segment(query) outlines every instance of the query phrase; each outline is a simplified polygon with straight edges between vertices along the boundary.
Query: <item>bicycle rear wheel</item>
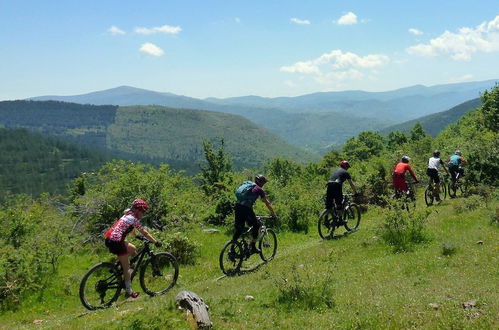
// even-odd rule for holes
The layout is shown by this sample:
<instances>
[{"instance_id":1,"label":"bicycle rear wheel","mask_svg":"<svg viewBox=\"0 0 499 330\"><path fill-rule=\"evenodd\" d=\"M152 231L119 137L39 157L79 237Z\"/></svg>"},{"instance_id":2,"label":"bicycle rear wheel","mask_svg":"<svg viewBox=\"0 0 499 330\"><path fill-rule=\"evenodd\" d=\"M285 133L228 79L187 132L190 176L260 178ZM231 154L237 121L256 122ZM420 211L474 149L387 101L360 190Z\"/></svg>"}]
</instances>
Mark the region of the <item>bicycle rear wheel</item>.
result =
<instances>
[{"instance_id":1,"label":"bicycle rear wheel","mask_svg":"<svg viewBox=\"0 0 499 330\"><path fill-rule=\"evenodd\" d=\"M360 209L358 205L356 204L350 204L345 207L343 218L344 218L344 226L347 231L353 231L357 229L360 223L361 215Z\"/></svg>"},{"instance_id":2,"label":"bicycle rear wheel","mask_svg":"<svg viewBox=\"0 0 499 330\"><path fill-rule=\"evenodd\" d=\"M425 202L427 206L429 206L433 205L434 199L433 192L433 188L432 186L428 186L425 191L425 196L424 194L425 200Z\"/></svg>"},{"instance_id":3,"label":"bicycle rear wheel","mask_svg":"<svg viewBox=\"0 0 499 330\"><path fill-rule=\"evenodd\" d=\"M140 274L140 283L142 288L148 295L152 296L165 293L175 285L179 274L178 264L175 257L171 254L167 252L160 252L152 255L145 263L143 267L141 267Z\"/></svg>"},{"instance_id":4,"label":"bicycle rear wheel","mask_svg":"<svg viewBox=\"0 0 499 330\"><path fill-rule=\"evenodd\" d=\"M219 264L222 271L225 275L230 276L234 275L238 273L242 264L244 254L243 249L240 243L236 241L230 241L226 242L222 249L219 258Z\"/></svg>"},{"instance_id":5,"label":"bicycle rear wheel","mask_svg":"<svg viewBox=\"0 0 499 330\"><path fill-rule=\"evenodd\" d=\"M443 181L441 185L440 183L441 191L441 199L444 200L446 199L447 195L447 184L444 182Z\"/></svg>"},{"instance_id":6,"label":"bicycle rear wheel","mask_svg":"<svg viewBox=\"0 0 499 330\"><path fill-rule=\"evenodd\" d=\"M82 279L79 291L80 299L85 308L92 310L100 309L109 307L114 302L118 299L123 286L122 271L115 266L115 264L107 262L103 262L95 265L89 269Z\"/></svg>"},{"instance_id":7,"label":"bicycle rear wheel","mask_svg":"<svg viewBox=\"0 0 499 330\"><path fill-rule=\"evenodd\" d=\"M461 183L457 182L450 182L448 186L448 193L451 198L454 198L462 195L463 193L463 189Z\"/></svg>"},{"instance_id":8,"label":"bicycle rear wheel","mask_svg":"<svg viewBox=\"0 0 499 330\"><path fill-rule=\"evenodd\" d=\"M318 221L318 230L319 236L323 239L328 239L332 238L334 232L335 226L334 224L335 212L333 209L324 209L320 215Z\"/></svg>"},{"instance_id":9,"label":"bicycle rear wheel","mask_svg":"<svg viewBox=\"0 0 499 330\"><path fill-rule=\"evenodd\" d=\"M274 257L276 253L277 249L277 237L275 233L272 229L268 228L266 228L266 229L262 236L260 237L259 242L260 256L262 260L266 262L271 261Z\"/></svg>"}]
</instances>

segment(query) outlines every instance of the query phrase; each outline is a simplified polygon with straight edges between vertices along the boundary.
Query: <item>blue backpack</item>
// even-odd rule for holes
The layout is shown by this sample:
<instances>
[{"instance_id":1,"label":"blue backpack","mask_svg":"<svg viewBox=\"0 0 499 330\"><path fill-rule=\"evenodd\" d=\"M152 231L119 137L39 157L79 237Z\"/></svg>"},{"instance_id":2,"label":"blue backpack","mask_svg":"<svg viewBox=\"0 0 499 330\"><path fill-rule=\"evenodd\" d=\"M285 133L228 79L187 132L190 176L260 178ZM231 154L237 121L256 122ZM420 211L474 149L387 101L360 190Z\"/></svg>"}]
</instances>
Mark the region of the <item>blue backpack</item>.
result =
<instances>
[{"instance_id":1,"label":"blue backpack","mask_svg":"<svg viewBox=\"0 0 499 330\"><path fill-rule=\"evenodd\" d=\"M245 206L252 207L258 197L258 195L252 193L252 190L256 185L257 184L251 181L244 181L243 184L236 189L235 194L237 199L237 203L238 203Z\"/></svg>"}]
</instances>

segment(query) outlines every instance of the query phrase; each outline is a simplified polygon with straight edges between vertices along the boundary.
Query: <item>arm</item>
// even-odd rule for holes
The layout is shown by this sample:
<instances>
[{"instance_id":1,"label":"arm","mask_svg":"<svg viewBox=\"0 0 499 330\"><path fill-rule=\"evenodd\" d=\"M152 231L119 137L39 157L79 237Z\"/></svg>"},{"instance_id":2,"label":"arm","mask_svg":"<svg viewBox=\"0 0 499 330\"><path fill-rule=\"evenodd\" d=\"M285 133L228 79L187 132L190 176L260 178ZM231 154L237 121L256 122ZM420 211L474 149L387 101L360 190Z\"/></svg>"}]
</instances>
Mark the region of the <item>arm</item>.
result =
<instances>
[{"instance_id":1,"label":"arm","mask_svg":"<svg viewBox=\"0 0 499 330\"><path fill-rule=\"evenodd\" d=\"M449 175L449 170L448 172L447 167L441 159L440 158L440 162L443 168L447 175Z\"/></svg>"},{"instance_id":2,"label":"arm","mask_svg":"<svg viewBox=\"0 0 499 330\"><path fill-rule=\"evenodd\" d=\"M354 185L352 180L351 179L347 179L347 180L349 183L354 194L357 194L355 185Z\"/></svg>"},{"instance_id":3,"label":"arm","mask_svg":"<svg viewBox=\"0 0 499 330\"><path fill-rule=\"evenodd\" d=\"M419 182L419 181L415 175L415 174L411 166L408 166L408 168L409 172L413 179L414 179L415 183Z\"/></svg>"},{"instance_id":4,"label":"arm","mask_svg":"<svg viewBox=\"0 0 499 330\"><path fill-rule=\"evenodd\" d=\"M146 229L142 228L140 229L138 229L141 234L145 237L151 242L155 244L157 243L157 240L152 237L148 232Z\"/></svg>"},{"instance_id":5,"label":"arm","mask_svg":"<svg viewBox=\"0 0 499 330\"><path fill-rule=\"evenodd\" d=\"M273 217L277 217L277 216L274 210L273 211L273 207L269 200L265 197L260 198L262 199L262 200L265 204L271 213Z\"/></svg>"}]
</instances>

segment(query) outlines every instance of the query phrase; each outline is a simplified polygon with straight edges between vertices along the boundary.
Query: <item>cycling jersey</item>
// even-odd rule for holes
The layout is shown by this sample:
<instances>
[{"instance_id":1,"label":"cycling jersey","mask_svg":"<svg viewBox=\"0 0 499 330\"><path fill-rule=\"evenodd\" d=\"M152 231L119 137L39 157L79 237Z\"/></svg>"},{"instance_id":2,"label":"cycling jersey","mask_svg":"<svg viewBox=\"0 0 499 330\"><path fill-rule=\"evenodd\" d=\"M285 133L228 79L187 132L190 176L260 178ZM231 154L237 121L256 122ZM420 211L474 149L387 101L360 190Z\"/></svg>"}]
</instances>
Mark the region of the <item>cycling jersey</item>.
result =
<instances>
[{"instance_id":1,"label":"cycling jersey","mask_svg":"<svg viewBox=\"0 0 499 330\"><path fill-rule=\"evenodd\" d=\"M417 181L417 179L414 172L412 168L408 163L401 162L396 165L396 166L393 173L393 182L395 189L402 191L407 191L408 187L405 178L405 174L408 170L410 174L415 181Z\"/></svg>"},{"instance_id":2,"label":"cycling jersey","mask_svg":"<svg viewBox=\"0 0 499 330\"><path fill-rule=\"evenodd\" d=\"M441 165L444 165L443 161L439 158L434 156L430 158L429 157L428 165L428 169L434 169L438 171L438 167Z\"/></svg>"},{"instance_id":3,"label":"cycling jersey","mask_svg":"<svg viewBox=\"0 0 499 330\"><path fill-rule=\"evenodd\" d=\"M135 228L139 230L143 230L142 226L139 219L137 218L131 212L124 215L119 219L115 223L112 228L107 231L105 235L106 238L112 241L124 241L125 237Z\"/></svg>"},{"instance_id":4,"label":"cycling jersey","mask_svg":"<svg viewBox=\"0 0 499 330\"><path fill-rule=\"evenodd\" d=\"M346 170L342 168L337 168L333 173L329 181L329 182L333 182L341 184L343 184L345 180L351 179L351 177L347 170Z\"/></svg>"},{"instance_id":5,"label":"cycling jersey","mask_svg":"<svg viewBox=\"0 0 499 330\"><path fill-rule=\"evenodd\" d=\"M457 155L451 155L449 159L449 165L457 166L461 164L464 160L461 156Z\"/></svg>"}]
</instances>

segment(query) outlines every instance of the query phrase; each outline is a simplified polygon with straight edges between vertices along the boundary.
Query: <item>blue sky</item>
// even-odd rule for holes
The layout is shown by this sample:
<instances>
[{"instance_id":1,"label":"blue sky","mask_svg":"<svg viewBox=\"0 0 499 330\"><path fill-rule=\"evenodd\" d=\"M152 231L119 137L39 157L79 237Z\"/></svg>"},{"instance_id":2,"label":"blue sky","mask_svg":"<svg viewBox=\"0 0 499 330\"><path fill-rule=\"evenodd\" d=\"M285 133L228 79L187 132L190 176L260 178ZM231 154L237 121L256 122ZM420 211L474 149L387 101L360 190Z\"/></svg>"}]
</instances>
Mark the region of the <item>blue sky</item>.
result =
<instances>
[{"instance_id":1,"label":"blue sky","mask_svg":"<svg viewBox=\"0 0 499 330\"><path fill-rule=\"evenodd\" d=\"M383 91L419 84L431 85L499 78L499 1L425 1L330 1L252 0L199 1L75 0L0 0L0 100L15 99L44 95L75 95L124 85L196 97L226 97L247 95L274 96L293 96L322 91L354 90Z\"/></svg>"}]
</instances>

